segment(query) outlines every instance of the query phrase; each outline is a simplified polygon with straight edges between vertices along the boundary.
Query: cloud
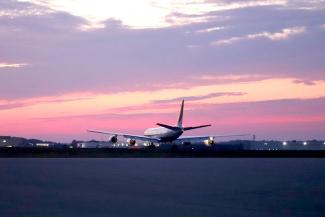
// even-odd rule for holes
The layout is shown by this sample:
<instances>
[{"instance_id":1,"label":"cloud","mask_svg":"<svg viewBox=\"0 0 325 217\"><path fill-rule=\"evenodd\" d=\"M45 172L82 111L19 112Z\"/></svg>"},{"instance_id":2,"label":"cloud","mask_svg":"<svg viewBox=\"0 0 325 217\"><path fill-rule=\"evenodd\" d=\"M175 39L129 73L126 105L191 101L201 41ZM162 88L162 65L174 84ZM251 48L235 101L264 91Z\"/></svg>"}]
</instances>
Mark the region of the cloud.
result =
<instances>
[{"instance_id":1,"label":"cloud","mask_svg":"<svg viewBox=\"0 0 325 217\"><path fill-rule=\"evenodd\" d=\"M313 85L315 85L317 84L313 81L307 80L294 80L293 82L297 84Z\"/></svg>"},{"instance_id":2,"label":"cloud","mask_svg":"<svg viewBox=\"0 0 325 217\"><path fill-rule=\"evenodd\" d=\"M0 9L0 17L7 17L11 19L21 17L31 17L48 15L52 13L53 13L53 11L48 9L32 7L28 7L24 9Z\"/></svg>"},{"instance_id":3,"label":"cloud","mask_svg":"<svg viewBox=\"0 0 325 217\"><path fill-rule=\"evenodd\" d=\"M91 97L68 97L64 96L62 97L42 98L31 99L21 100L1 101L0 102L0 110L7 110L19 108L29 106L34 106L38 104L55 104L60 103L73 102L86 100L90 100L93 98Z\"/></svg>"},{"instance_id":4,"label":"cloud","mask_svg":"<svg viewBox=\"0 0 325 217\"><path fill-rule=\"evenodd\" d=\"M255 133L259 139L324 139L325 115L325 98L309 99L304 100L293 98L284 100L272 100L257 102L244 102L221 104L202 104L195 109L187 109L192 106L187 103L186 118L184 119L189 125L192 123L211 123L212 127L208 128L203 131L192 133L205 134L231 134L239 132ZM14 123L21 123L24 127L20 128L20 133L38 135L47 130L47 135L53 139L62 138L69 141L73 139L88 136L92 138L95 136L107 138L103 136L85 133L85 121L89 128L116 131L121 131L138 133L142 133L145 128L154 126L157 120L162 120L166 123L176 123L179 105L168 104L175 109L162 113L156 113L148 109L148 113L139 114L133 113L127 113L117 114L105 112L95 114L55 116L46 118L37 118L26 120L19 120ZM8 124L6 130L16 126L12 124ZM149 104L153 108L158 105Z\"/></svg>"},{"instance_id":5,"label":"cloud","mask_svg":"<svg viewBox=\"0 0 325 217\"><path fill-rule=\"evenodd\" d=\"M283 29L279 32L268 32L266 31L258 33L250 34L240 37L232 37L228 39L218 40L214 42L210 43L213 45L227 45L232 44L239 41L246 40L252 40L261 38L265 38L274 41L281 40L285 40L295 35L301 34L301 33L305 32L306 28L306 27L301 26L303 27L295 27L285 28Z\"/></svg>"},{"instance_id":6,"label":"cloud","mask_svg":"<svg viewBox=\"0 0 325 217\"><path fill-rule=\"evenodd\" d=\"M237 83L247 82L258 81L262 81L264 80L273 78L273 75L269 74L270 75L264 74L266 75L256 74L246 74L238 75L234 74L222 75L211 75L208 74L204 75L192 77L199 83L202 82L208 84L218 84Z\"/></svg>"},{"instance_id":7,"label":"cloud","mask_svg":"<svg viewBox=\"0 0 325 217\"><path fill-rule=\"evenodd\" d=\"M165 100L157 100L152 103L170 103L179 102L183 100L188 101L196 101L203 100L211 98L227 96L242 96L246 94L247 93L239 92L215 92L217 93L206 94L208 95L190 96L181 97Z\"/></svg>"},{"instance_id":8,"label":"cloud","mask_svg":"<svg viewBox=\"0 0 325 217\"><path fill-rule=\"evenodd\" d=\"M11 103L9 104L0 104L0 110L6 110L15 109L20 107L24 107L26 105L22 103Z\"/></svg>"},{"instance_id":9,"label":"cloud","mask_svg":"<svg viewBox=\"0 0 325 217\"><path fill-rule=\"evenodd\" d=\"M216 41L211 43L211 45L227 45L232 44L238 41L244 40L247 37L232 37L230 38Z\"/></svg>"},{"instance_id":10,"label":"cloud","mask_svg":"<svg viewBox=\"0 0 325 217\"><path fill-rule=\"evenodd\" d=\"M252 78L232 79L224 77L228 75L244 76L250 74L280 78L290 77L294 79L309 80L324 80L324 66L323 52L325 48L322 42L324 32L311 26L318 26L324 23L325 14L320 11L307 11L288 9L285 5L255 6L246 7L241 4L241 8L209 12L195 13L195 8L175 15L186 19L191 17L212 16L207 22L148 29L137 29L126 26L124 20L112 19L103 21L105 28L82 32L78 28L90 25L87 19L57 10L51 9L53 13L37 16L11 17L0 17L0 60L15 63L29 63L28 67L1 69L0 80L4 81L0 87L0 98L5 99L26 98L44 96L49 96L79 92L90 92L96 94L135 91L153 91L161 89L188 88L197 85L203 85L241 82ZM273 43L267 34L256 36L267 40L250 40L249 46L244 43L238 43L239 47L220 46L216 49L210 46L210 41L227 39L232 36L246 36L252 33L273 33L289 34L281 31L284 25L288 26L305 27L309 32L284 43ZM26 2L7 1L6 7L1 0L0 8L8 10L24 10L28 7L45 7ZM217 27L225 27L220 31L211 31ZM211 79L195 79L209 75ZM223 1L223 4L233 3L238 1ZM216 2L208 1L214 4L220 4L220 1ZM247 1L240 1L243 5ZM199 33L195 31L201 31L206 33Z\"/></svg>"},{"instance_id":11,"label":"cloud","mask_svg":"<svg viewBox=\"0 0 325 217\"><path fill-rule=\"evenodd\" d=\"M23 63L1 63L0 61L0 68L20 68L28 65L29 64Z\"/></svg>"},{"instance_id":12,"label":"cloud","mask_svg":"<svg viewBox=\"0 0 325 217\"><path fill-rule=\"evenodd\" d=\"M5 0L0 2L0 21L1 25L0 32L3 34L8 34L13 31L20 33L26 31L32 32L37 29L37 34L43 33L49 30L63 30L65 31L70 30L74 30L79 28L79 26L83 25L88 22L82 18L73 16L65 12L57 11L42 5L36 4L31 3L27 1L21 1Z\"/></svg>"},{"instance_id":13,"label":"cloud","mask_svg":"<svg viewBox=\"0 0 325 217\"><path fill-rule=\"evenodd\" d=\"M0 18L2 18L7 17L12 19L20 17L33 17L45 16L49 14L54 13L54 11L49 8L40 6L38 5L12 0L4 0L0 2Z\"/></svg>"},{"instance_id":14,"label":"cloud","mask_svg":"<svg viewBox=\"0 0 325 217\"><path fill-rule=\"evenodd\" d=\"M298 10L304 10L308 11L317 10L323 10L325 8L324 1L322 0L302 0L298 1L288 1L288 8L290 8Z\"/></svg>"},{"instance_id":15,"label":"cloud","mask_svg":"<svg viewBox=\"0 0 325 217\"><path fill-rule=\"evenodd\" d=\"M208 105L195 100L213 93L240 92L248 94L240 96L208 98L210 103L219 103L213 108L215 112L222 103L247 101L247 105L238 108L238 119L247 109L252 115L261 111L261 117L252 116L251 122L263 123L263 111L273 112L271 103L261 109L249 110L252 102L270 99L299 98L312 98L324 96L324 85L321 80L325 80L324 42L324 32L320 27L324 24L325 16L324 9L302 10L302 6L315 8L318 4L314 1L304 1L304 5L295 1L192 1L184 7L185 1L174 1L173 5L164 6L167 1L155 2L150 1L151 6L141 5L141 1L133 1L147 13L137 14L133 16L109 14L101 4L108 4L94 1L79 4L78 1L60 1L65 4L89 5L82 10L101 16L102 11L105 18L95 19L88 15L73 13L69 10L37 4L42 1L29 1L22 2L2 0L0 6L2 13L0 20L0 60L7 65L1 68L0 79L0 99L8 99L1 101L1 130L12 124L11 129L24 131L34 128L36 134L51 128L52 124L29 123L29 118L38 117L43 118L47 117L104 113L111 109L124 114L165 113L176 114L180 103L171 103L166 105L150 103L159 99L176 99L182 96L195 97L187 104L190 112L199 112ZM227 107L221 113L213 112L204 117L208 120L221 118L226 126L231 115L223 115L231 108L237 111L236 107ZM210 46L210 42L231 38L230 44L246 40L250 43L237 43L238 46ZM120 126L128 128L143 125L143 116L139 115L137 125L127 117ZM323 108L324 102L308 101L314 106L303 119ZM70 130L69 123L63 118L53 131ZM81 100L62 102L60 96L76 93ZM295 111L291 104L300 109L300 104L287 103L276 111ZM107 126L108 120L102 121L98 117L91 125ZM80 120L75 126L79 133L83 131L85 120ZM102 25L103 28L91 28L84 31L79 30L92 25L93 21ZM28 63L28 67L14 67L8 68L7 64ZM303 27L305 34L293 31L292 27ZM278 129L265 124L265 132ZM233 118L230 129L237 126ZM303 125L301 128L321 129ZM272 114L266 119L272 124ZM247 117L241 126L246 127L245 121L251 121ZM81 99L90 95L95 99ZM275 40L285 40L281 43L274 43ZM124 4L121 12L127 11ZM155 119L149 117L147 123ZM139 110L132 111L137 105ZM297 35L293 40L286 40ZM107 19L108 14L114 18ZM201 116L196 120L203 121ZM224 27L221 31L216 27ZM125 106L123 112L119 108Z\"/></svg>"},{"instance_id":16,"label":"cloud","mask_svg":"<svg viewBox=\"0 0 325 217\"><path fill-rule=\"evenodd\" d=\"M208 33L218 31L223 29L226 27L209 27L211 28L201 29L196 31L196 33Z\"/></svg>"},{"instance_id":17,"label":"cloud","mask_svg":"<svg viewBox=\"0 0 325 217\"><path fill-rule=\"evenodd\" d=\"M285 6L288 1L282 0L270 0L248 1L234 1L230 2L224 1L212 1L192 0L172 1L156 0L152 1L146 0L131 1L127 0L113 1L108 1L94 0L90 2L81 0L70 1L52 0L20 0L20 2L28 2L58 11L63 11L88 20L89 24L89 28L94 27L102 27L101 23L108 19L112 19L121 20L124 25L137 29L142 28L163 28L173 26L184 25L201 22L206 22L215 18L208 13L231 10L235 10L252 7L279 6ZM132 13L125 9L126 4L130 8L132 8Z\"/></svg>"},{"instance_id":18,"label":"cloud","mask_svg":"<svg viewBox=\"0 0 325 217\"><path fill-rule=\"evenodd\" d=\"M247 35L247 38L250 39L263 38L267 38L271 40L283 40L287 39L292 36L305 32L306 28L304 27L292 27L290 28L285 28L280 32L272 33L268 32L264 32L260 33Z\"/></svg>"},{"instance_id":19,"label":"cloud","mask_svg":"<svg viewBox=\"0 0 325 217\"><path fill-rule=\"evenodd\" d=\"M287 5L287 1L285 0L261 0L257 1L233 1L229 2L225 1L221 2L219 0L216 4L215 2L216 7L215 10L219 11L230 10L240 9L252 7L256 7L275 6L285 6ZM215 1L207 1L209 2L213 2Z\"/></svg>"}]
</instances>

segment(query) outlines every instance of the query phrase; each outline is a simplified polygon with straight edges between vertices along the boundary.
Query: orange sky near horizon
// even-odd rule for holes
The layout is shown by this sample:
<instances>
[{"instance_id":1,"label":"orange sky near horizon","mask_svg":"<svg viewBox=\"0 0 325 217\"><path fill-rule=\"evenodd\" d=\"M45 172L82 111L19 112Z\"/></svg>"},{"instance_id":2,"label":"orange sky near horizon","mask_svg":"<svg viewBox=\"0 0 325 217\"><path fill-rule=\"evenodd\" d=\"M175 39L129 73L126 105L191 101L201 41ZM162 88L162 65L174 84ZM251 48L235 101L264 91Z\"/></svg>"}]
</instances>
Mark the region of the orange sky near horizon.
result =
<instances>
[{"instance_id":1,"label":"orange sky near horizon","mask_svg":"<svg viewBox=\"0 0 325 217\"><path fill-rule=\"evenodd\" d=\"M0 114L2 118L1 127L4 133L13 134L16 132L21 135L28 136L37 136L37 134L50 135L60 132L64 132L71 135L76 134L84 134L87 128L91 128L111 130L129 130L135 132L141 133L145 127L149 127L157 121L174 122L170 119L164 120L158 119L169 113L171 117L176 117L179 109L179 101L168 103L169 102L153 103L157 100L172 100L176 98L199 97L203 99L191 100L186 101L186 111L194 111L208 105L255 102L275 100L296 99L312 99L325 97L325 82L320 81L312 85L294 82L294 78L279 78L277 79L267 79L260 81L248 81L244 82L212 85L194 85L187 89L177 88L163 89L152 91L123 92L114 94L76 93L57 96L5 101L0 101L0 106L6 105L9 107L0 109ZM264 123L272 124L288 122L289 123L312 121L320 122L325 122L325 117L321 115L317 115L313 117L309 116L269 117L265 116L249 117L249 119L244 117L237 117L234 119L228 119L229 123L235 124L248 123ZM232 92L244 93L242 95L209 97L209 94ZM200 123L204 114L199 118L186 116L187 122L194 123ZM117 118L100 119L97 116L106 115L117 115ZM133 125L127 124L129 119ZM150 113L150 118L145 116ZM210 121L214 122L213 116Z\"/></svg>"},{"instance_id":2,"label":"orange sky near horizon","mask_svg":"<svg viewBox=\"0 0 325 217\"><path fill-rule=\"evenodd\" d=\"M194 135L252 133L267 139L306 139L310 138L325 139L325 42L325 12L324 1L264 0L241 1L225 0L136 0L105 1L99 0L88 1L80 0L2 0L0 4L0 135L6 135L64 141L107 138L85 132L88 128L102 130L119 131L142 134L145 128L156 126L157 121L174 125L178 113L181 99L185 99L185 125L208 124L213 126L185 133Z\"/></svg>"}]
</instances>

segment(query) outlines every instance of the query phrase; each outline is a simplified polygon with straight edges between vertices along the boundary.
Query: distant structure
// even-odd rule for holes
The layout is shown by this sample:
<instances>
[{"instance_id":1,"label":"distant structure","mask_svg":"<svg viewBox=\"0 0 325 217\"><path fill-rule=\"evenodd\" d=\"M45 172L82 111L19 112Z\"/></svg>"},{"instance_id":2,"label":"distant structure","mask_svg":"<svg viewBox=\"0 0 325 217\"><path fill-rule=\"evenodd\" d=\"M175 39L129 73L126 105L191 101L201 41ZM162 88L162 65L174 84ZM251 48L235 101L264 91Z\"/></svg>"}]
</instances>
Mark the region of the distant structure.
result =
<instances>
[{"instance_id":1,"label":"distant structure","mask_svg":"<svg viewBox=\"0 0 325 217\"><path fill-rule=\"evenodd\" d=\"M253 140L241 140L221 141L217 142L210 147L205 146L200 139L196 140L192 140L191 144L184 143L180 143L179 147L184 150L189 149L194 150L207 149L216 151L219 150L266 150L270 151L285 150L325 150L325 140L306 140L302 141L292 140L281 141L273 140L256 140L256 135L253 135ZM137 143L134 147L130 147L128 143L124 141L113 143L110 141L98 141L94 140L86 141L82 141L74 140L70 143L59 143L48 141L44 141L36 139L29 139L18 137L4 136L0 136L0 148L26 148L49 149L68 149L66 148L75 149L93 149L108 148L123 149L134 148L139 149L144 148L148 148L149 143ZM168 149L172 148L173 143L163 145L156 148L162 149L164 148Z\"/></svg>"},{"instance_id":2,"label":"distant structure","mask_svg":"<svg viewBox=\"0 0 325 217\"><path fill-rule=\"evenodd\" d=\"M29 139L18 137L4 136L0 136L0 147L7 147L5 148L18 147L31 148L35 147L42 148L57 147L58 145L57 143L51 142L45 142L41 140L35 139Z\"/></svg>"}]
</instances>

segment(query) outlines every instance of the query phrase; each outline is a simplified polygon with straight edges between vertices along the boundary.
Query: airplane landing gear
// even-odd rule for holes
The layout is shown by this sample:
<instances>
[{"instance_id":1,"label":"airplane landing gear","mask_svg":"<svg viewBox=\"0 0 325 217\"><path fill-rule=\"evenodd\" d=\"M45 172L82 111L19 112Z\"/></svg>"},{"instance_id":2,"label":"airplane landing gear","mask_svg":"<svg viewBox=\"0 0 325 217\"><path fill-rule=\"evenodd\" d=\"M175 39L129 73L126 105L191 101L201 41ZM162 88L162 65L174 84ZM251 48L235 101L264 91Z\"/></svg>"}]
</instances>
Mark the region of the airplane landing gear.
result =
<instances>
[{"instance_id":1,"label":"airplane landing gear","mask_svg":"<svg viewBox=\"0 0 325 217\"><path fill-rule=\"evenodd\" d=\"M178 151L178 146L174 144L173 146L172 144L171 151L176 152L174 151Z\"/></svg>"},{"instance_id":2,"label":"airplane landing gear","mask_svg":"<svg viewBox=\"0 0 325 217\"><path fill-rule=\"evenodd\" d=\"M151 149L157 148L156 147L153 142L150 142L148 147Z\"/></svg>"}]
</instances>

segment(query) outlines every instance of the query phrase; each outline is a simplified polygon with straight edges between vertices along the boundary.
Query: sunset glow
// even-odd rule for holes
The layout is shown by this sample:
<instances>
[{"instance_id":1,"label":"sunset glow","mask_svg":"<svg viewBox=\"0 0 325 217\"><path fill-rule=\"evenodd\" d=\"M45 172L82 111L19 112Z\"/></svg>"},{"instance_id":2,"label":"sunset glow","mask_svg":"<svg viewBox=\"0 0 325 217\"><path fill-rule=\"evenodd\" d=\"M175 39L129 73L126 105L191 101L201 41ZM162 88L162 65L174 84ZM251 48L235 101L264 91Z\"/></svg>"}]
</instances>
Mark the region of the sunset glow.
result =
<instances>
[{"instance_id":1,"label":"sunset glow","mask_svg":"<svg viewBox=\"0 0 325 217\"><path fill-rule=\"evenodd\" d=\"M186 107L185 123L190 124L211 123L213 127L192 132L196 134L248 133L255 133L262 138L289 139L295 137L303 139L324 138L325 126L325 46L322 40L325 36L324 25L324 3L320 1L263 0L257 1L206 1L196 0L140 1L26 0L8 1L0 2L0 82L0 135L11 135L42 138L60 141L69 141L75 138L90 139L94 137L85 131L89 128L123 131L142 134L145 128L154 126L159 121L175 124L181 99L185 99Z\"/></svg>"}]
</instances>

